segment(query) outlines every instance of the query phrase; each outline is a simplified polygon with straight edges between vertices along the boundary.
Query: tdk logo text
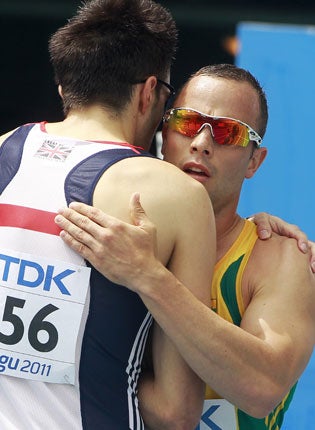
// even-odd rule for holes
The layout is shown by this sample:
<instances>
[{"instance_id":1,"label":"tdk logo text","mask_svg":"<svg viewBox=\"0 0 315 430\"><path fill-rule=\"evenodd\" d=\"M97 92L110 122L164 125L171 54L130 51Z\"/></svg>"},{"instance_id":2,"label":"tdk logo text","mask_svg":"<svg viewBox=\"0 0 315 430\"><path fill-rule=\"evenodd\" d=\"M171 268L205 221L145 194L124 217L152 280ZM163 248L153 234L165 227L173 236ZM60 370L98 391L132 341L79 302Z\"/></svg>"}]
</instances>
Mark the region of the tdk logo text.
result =
<instances>
[{"instance_id":1,"label":"tdk logo text","mask_svg":"<svg viewBox=\"0 0 315 430\"><path fill-rule=\"evenodd\" d=\"M45 291L49 291L56 286L63 295L71 295L64 283L65 279L76 271L69 269L56 273L56 267L48 264L44 266L36 262L24 259L20 259L15 257L3 254L0 254L0 281L13 283L19 286L33 288L41 287Z\"/></svg>"}]
</instances>

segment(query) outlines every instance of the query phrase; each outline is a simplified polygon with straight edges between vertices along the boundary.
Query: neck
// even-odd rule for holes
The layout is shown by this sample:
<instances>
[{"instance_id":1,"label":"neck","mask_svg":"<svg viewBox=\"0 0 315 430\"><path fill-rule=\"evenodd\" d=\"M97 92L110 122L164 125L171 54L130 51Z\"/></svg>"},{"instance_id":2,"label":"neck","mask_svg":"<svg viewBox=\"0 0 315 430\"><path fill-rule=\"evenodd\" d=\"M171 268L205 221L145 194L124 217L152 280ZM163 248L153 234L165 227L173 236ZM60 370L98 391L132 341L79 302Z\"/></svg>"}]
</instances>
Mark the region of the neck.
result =
<instances>
[{"instance_id":1,"label":"neck","mask_svg":"<svg viewBox=\"0 0 315 430\"><path fill-rule=\"evenodd\" d=\"M130 119L128 122L128 112L121 114L114 113L97 106L93 106L79 110L71 111L63 121L55 123L48 123L46 127L48 132L53 133L82 140L104 141L125 142L130 144L134 144L134 128L133 123ZM124 120L121 119L123 116Z\"/></svg>"},{"instance_id":2,"label":"neck","mask_svg":"<svg viewBox=\"0 0 315 430\"><path fill-rule=\"evenodd\" d=\"M244 225L244 219L239 216L236 212L231 213L223 214L215 214L216 225L217 239L217 261L223 257L223 256L228 250L232 245L240 233Z\"/></svg>"}]
</instances>

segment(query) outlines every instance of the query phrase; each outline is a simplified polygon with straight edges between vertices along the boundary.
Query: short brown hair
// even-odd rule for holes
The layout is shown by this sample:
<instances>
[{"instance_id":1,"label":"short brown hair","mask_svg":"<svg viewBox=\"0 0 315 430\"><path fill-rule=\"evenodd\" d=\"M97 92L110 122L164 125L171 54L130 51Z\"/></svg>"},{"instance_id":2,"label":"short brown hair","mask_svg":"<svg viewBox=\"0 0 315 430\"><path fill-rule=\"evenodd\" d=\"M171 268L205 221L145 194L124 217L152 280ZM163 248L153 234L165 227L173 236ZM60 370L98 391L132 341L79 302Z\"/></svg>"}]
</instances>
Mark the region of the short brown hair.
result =
<instances>
[{"instance_id":1,"label":"short brown hair","mask_svg":"<svg viewBox=\"0 0 315 430\"><path fill-rule=\"evenodd\" d=\"M73 17L51 37L49 44L50 57L54 70L56 83L62 85L64 109L66 115L71 108L79 108L96 103L100 104L118 111L122 110L131 97L133 84L153 75L163 79L169 70L175 55L177 40L177 32L176 25L169 11L152 0L91 0L85 2Z\"/></svg>"},{"instance_id":2,"label":"short brown hair","mask_svg":"<svg viewBox=\"0 0 315 430\"><path fill-rule=\"evenodd\" d=\"M268 108L266 96L264 91L261 86L259 82L249 71L231 64L214 64L203 67L193 74L191 76L188 82L193 78L197 76L206 76L215 77L242 82L246 82L252 86L257 93L259 99L260 107L260 118L258 118L259 126L258 132L261 137L265 135L268 119ZM184 86L188 84L186 83Z\"/></svg>"}]
</instances>

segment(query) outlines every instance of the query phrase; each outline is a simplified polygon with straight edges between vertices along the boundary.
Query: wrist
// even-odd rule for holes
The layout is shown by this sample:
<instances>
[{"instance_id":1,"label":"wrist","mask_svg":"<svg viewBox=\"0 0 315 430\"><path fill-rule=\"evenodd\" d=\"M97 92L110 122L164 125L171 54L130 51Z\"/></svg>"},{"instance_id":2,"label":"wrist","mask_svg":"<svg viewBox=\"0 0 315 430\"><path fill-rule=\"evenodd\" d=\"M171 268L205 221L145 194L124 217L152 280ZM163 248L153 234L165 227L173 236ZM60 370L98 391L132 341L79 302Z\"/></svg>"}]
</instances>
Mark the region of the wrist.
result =
<instances>
[{"instance_id":1,"label":"wrist","mask_svg":"<svg viewBox=\"0 0 315 430\"><path fill-rule=\"evenodd\" d=\"M147 297L153 299L156 294L159 294L159 290L163 289L162 287L168 284L173 276L165 266L159 261L155 260L152 264L146 265L145 269L139 267L132 280L130 280L131 282L132 289L139 294ZM127 286L130 288L130 285Z\"/></svg>"}]
</instances>

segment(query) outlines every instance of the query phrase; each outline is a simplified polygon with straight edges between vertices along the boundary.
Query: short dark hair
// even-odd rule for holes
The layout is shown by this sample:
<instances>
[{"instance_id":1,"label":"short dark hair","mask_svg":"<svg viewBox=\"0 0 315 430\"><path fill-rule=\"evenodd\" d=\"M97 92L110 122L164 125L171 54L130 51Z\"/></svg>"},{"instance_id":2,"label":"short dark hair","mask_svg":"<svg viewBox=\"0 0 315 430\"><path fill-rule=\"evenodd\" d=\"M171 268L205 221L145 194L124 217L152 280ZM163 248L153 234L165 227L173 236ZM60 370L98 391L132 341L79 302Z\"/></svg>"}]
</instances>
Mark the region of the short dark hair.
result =
<instances>
[{"instance_id":1,"label":"short dark hair","mask_svg":"<svg viewBox=\"0 0 315 430\"><path fill-rule=\"evenodd\" d=\"M194 77L203 75L206 76L222 78L242 82L246 82L252 86L257 93L259 99L260 107L260 118L258 118L259 128L257 131L262 138L265 134L268 120L268 106L265 92L264 91L259 82L249 71L231 64L216 64L203 67L190 76L188 83Z\"/></svg>"},{"instance_id":2,"label":"short dark hair","mask_svg":"<svg viewBox=\"0 0 315 430\"><path fill-rule=\"evenodd\" d=\"M133 84L153 75L161 79L165 78L174 59L177 45L177 30L175 22L168 10L152 0L91 0L85 2L68 22L53 34L49 42L49 52L54 71L56 83L62 85L64 110L66 115L71 108L79 108L97 103L120 112L130 100L132 94Z\"/></svg>"}]
</instances>

